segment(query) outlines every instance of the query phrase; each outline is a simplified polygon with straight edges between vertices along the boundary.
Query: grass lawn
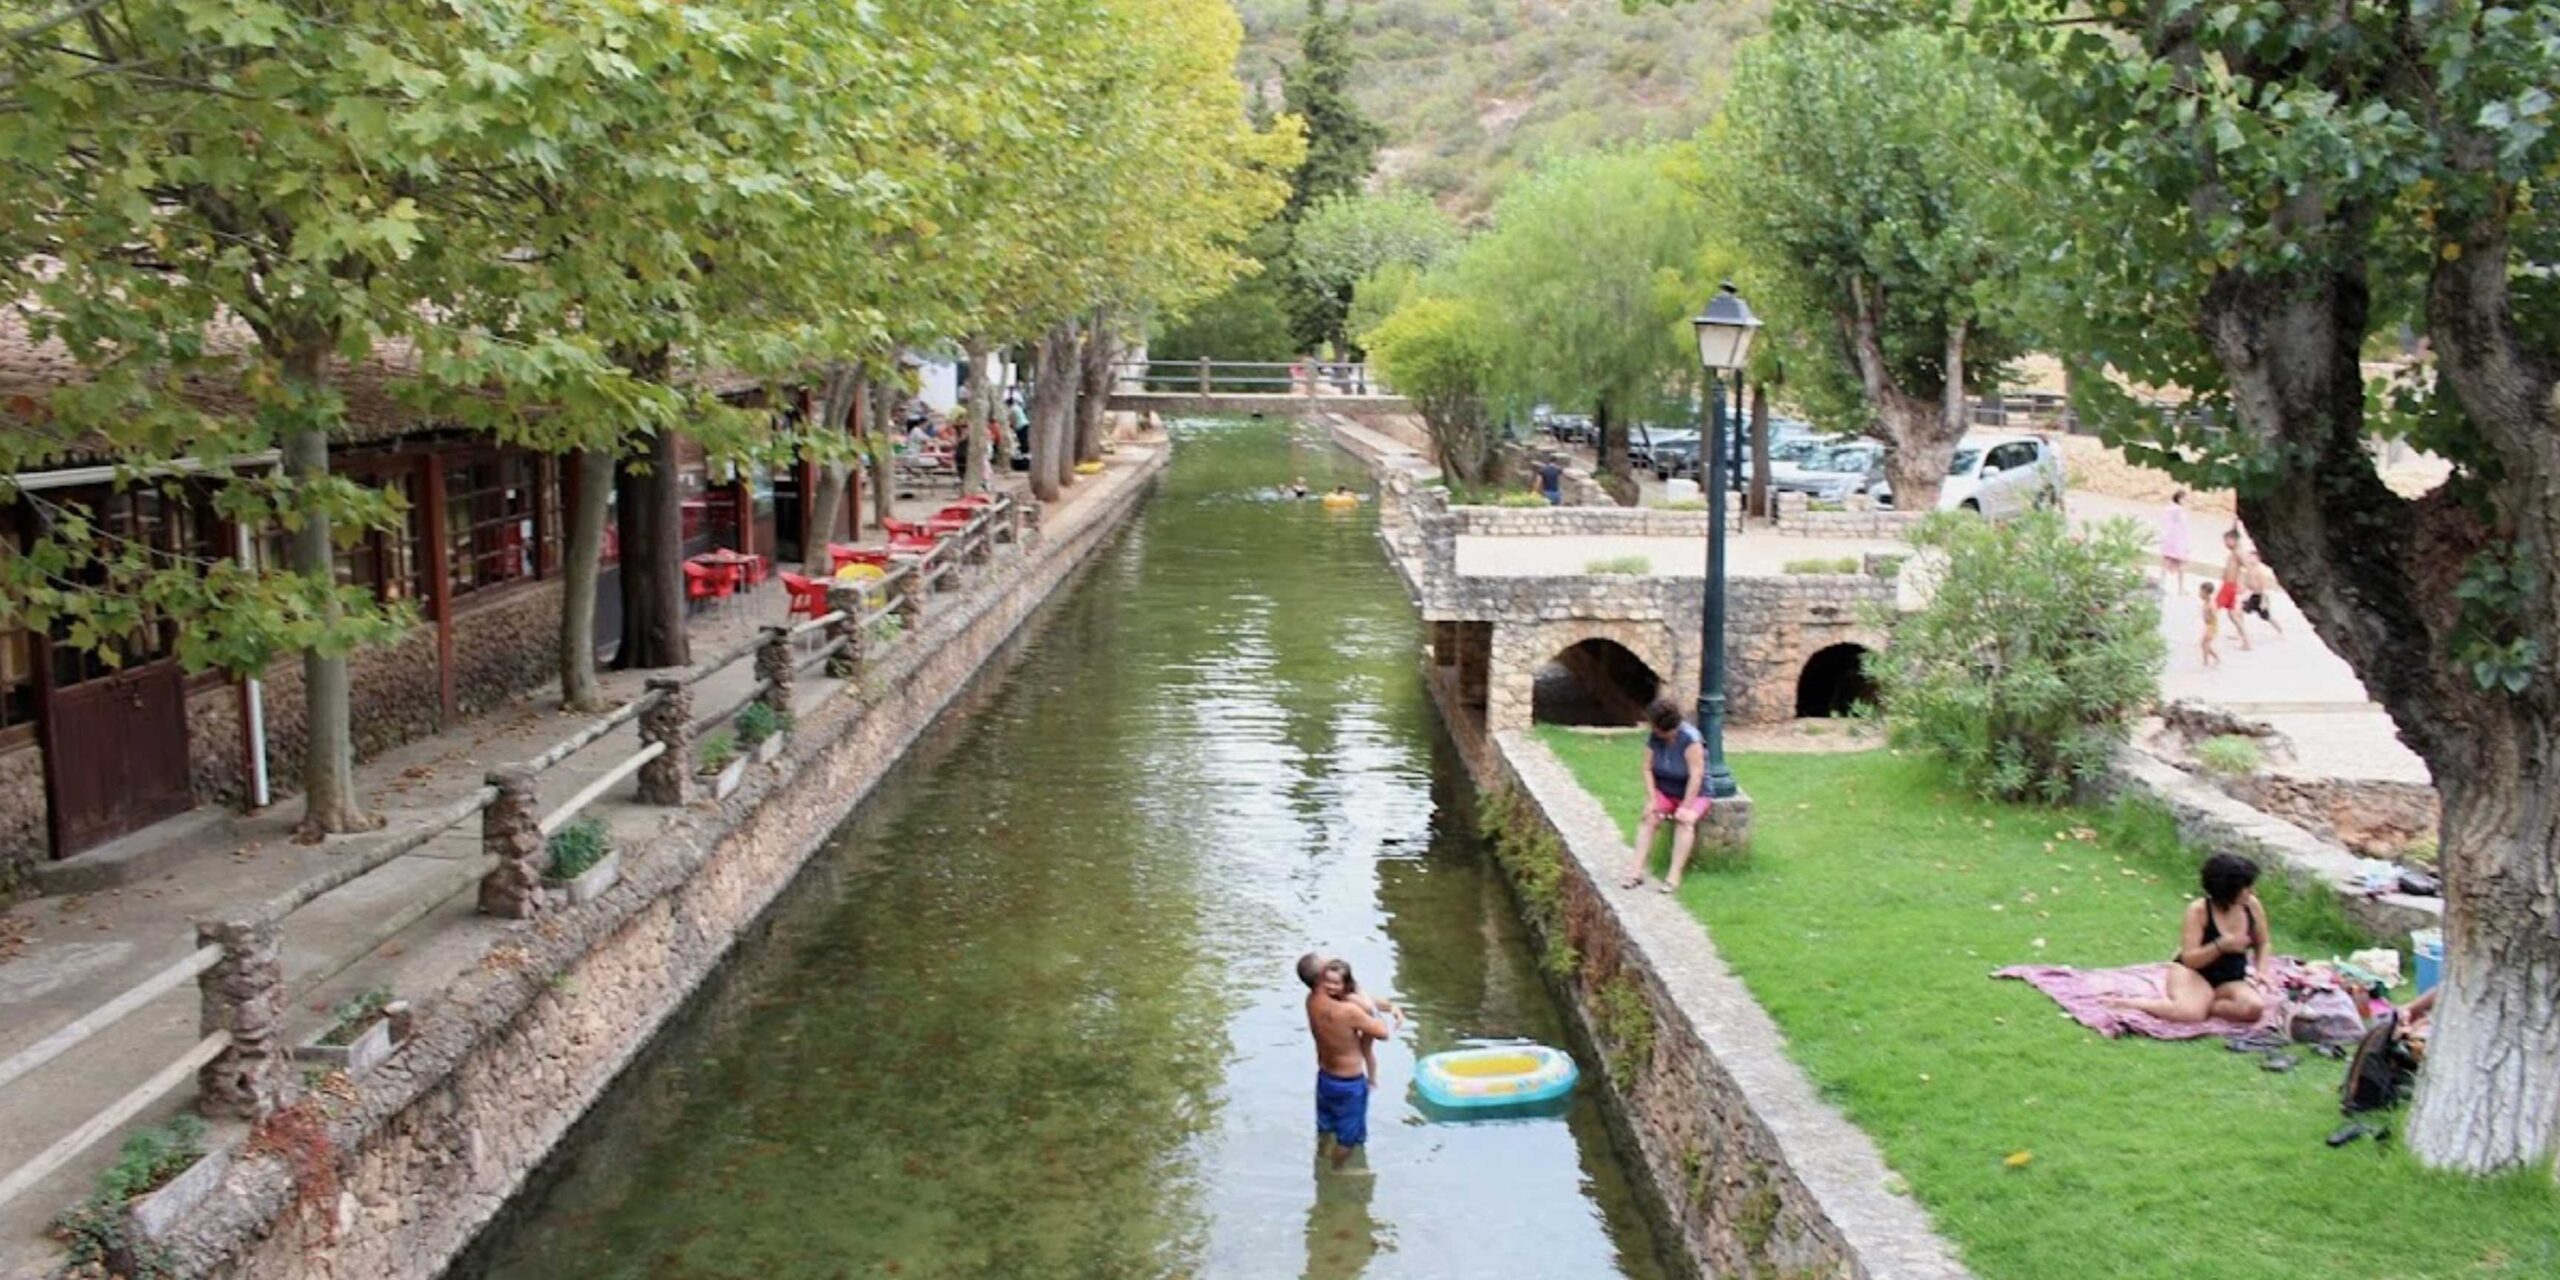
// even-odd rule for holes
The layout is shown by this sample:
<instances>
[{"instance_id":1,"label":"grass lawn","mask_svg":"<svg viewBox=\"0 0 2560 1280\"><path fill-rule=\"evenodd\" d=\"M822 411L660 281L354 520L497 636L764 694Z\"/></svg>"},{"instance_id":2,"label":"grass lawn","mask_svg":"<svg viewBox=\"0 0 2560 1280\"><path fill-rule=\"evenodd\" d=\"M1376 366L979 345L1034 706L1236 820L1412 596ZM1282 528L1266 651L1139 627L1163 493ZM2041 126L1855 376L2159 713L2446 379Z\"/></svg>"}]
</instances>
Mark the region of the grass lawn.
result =
<instances>
[{"instance_id":1,"label":"grass lawn","mask_svg":"<svg viewBox=\"0 0 2560 1280\"><path fill-rule=\"evenodd\" d=\"M2168 958L2201 854L2181 847L2165 815L2140 809L2054 810L1987 805L1955 790L1935 762L1913 754L1742 755L1731 762L1758 805L1754 850L1747 862L1692 871L1681 896L1788 1038L1791 1053L1830 1100L1867 1131L1978 1275L2006 1280L2221 1276L2343 1278L2560 1276L2560 1192L2541 1174L2480 1182L2424 1172L2395 1146L2327 1149L2343 1066L2308 1056L2293 1074L2271 1074L2214 1040L2173 1044L2133 1038L2110 1042L2070 1021L2029 985L1986 976L2008 963L2124 964ZM1634 737L1539 730L1631 836L1641 786ZM2334 905L2284 893L2282 885L2262 886L2278 951L2323 958L2354 944Z\"/></svg>"}]
</instances>

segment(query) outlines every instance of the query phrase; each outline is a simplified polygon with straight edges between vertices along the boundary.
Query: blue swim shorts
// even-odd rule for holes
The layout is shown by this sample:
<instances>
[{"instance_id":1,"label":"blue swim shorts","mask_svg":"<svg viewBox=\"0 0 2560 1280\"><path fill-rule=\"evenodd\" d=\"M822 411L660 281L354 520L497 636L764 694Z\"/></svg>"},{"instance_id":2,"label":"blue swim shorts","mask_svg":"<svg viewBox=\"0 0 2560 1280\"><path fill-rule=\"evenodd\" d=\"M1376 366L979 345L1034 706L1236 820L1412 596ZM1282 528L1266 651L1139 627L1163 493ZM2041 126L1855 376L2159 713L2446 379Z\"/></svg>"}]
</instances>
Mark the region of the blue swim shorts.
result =
<instances>
[{"instance_id":1,"label":"blue swim shorts","mask_svg":"<svg viewBox=\"0 0 2560 1280\"><path fill-rule=\"evenodd\" d=\"M1320 1071L1316 1082L1316 1120L1318 1134L1331 1134L1340 1146L1357 1147L1365 1144L1367 1131L1366 1114L1370 1086L1365 1074L1343 1077Z\"/></svg>"}]
</instances>

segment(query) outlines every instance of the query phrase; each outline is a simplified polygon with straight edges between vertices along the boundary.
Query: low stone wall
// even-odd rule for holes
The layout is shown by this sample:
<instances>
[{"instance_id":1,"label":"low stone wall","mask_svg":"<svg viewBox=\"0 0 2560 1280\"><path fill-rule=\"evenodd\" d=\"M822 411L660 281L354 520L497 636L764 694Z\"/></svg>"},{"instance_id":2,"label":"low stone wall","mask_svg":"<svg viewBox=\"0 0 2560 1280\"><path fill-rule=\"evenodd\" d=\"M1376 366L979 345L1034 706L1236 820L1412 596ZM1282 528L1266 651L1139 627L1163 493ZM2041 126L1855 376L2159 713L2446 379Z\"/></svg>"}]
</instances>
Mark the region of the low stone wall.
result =
<instances>
[{"instance_id":1,"label":"low stone wall","mask_svg":"<svg viewBox=\"0 0 2560 1280\"><path fill-rule=\"evenodd\" d=\"M1586 505L1504 507L1483 505L1452 505L1449 509L1460 536L1595 536L1703 538L1708 517L1704 510ZM1785 510L1775 522L1763 526L1783 536L1836 539L1904 540L1921 515L1888 511L1841 512ZM1736 507L1728 507L1727 528L1738 530L1743 523Z\"/></svg>"},{"instance_id":2,"label":"low stone wall","mask_svg":"<svg viewBox=\"0 0 2560 1280\"><path fill-rule=\"evenodd\" d=\"M186 700L186 725L192 798L197 805L246 806L251 789L246 762L246 742L243 723L243 690L240 684L226 679L208 682L204 687L191 689Z\"/></svg>"},{"instance_id":3,"label":"low stone wall","mask_svg":"<svg viewBox=\"0 0 2560 1280\"><path fill-rule=\"evenodd\" d=\"M2136 746L2120 749L2105 781L2109 790L2156 800L2170 810L2184 839L2207 849L2239 853L2283 873L2299 889L2336 894L2349 919L2379 942L2405 947L2409 931L2442 925L2442 899L2394 893L2368 897L2356 884L2358 857L2344 847L2222 792L2219 788Z\"/></svg>"},{"instance_id":4,"label":"low stone wall","mask_svg":"<svg viewBox=\"0 0 2560 1280\"><path fill-rule=\"evenodd\" d=\"M1703 926L1669 897L1607 888L1629 853L1612 820L1544 746L1523 734L1504 733L1466 753L1487 789L1515 894L1545 947L1548 970L1600 1061L1585 1081L1604 1089L1661 1215L1697 1273L1707 1276L1788 1276L1928 1280L1969 1275L1886 1165L1871 1139L1820 1099L1810 1080L1785 1054L1783 1036L1719 957Z\"/></svg>"},{"instance_id":5,"label":"low stone wall","mask_svg":"<svg viewBox=\"0 0 2560 1280\"><path fill-rule=\"evenodd\" d=\"M2441 825L2440 799L2435 789L2427 784L2376 779L2316 778L2269 773L2220 781L2221 789L2242 801L2366 857L2399 859L2413 843L2435 841Z\"/></svg>"},{"instance_id":6,"label":"low stone wall","mask_svg":"<svg viewBox=\"0 0 2560 1280\"><path fill-rule=\"evenodd\" d=\"M557 579L508 589L488 601L475 603L468 595L455 603L453 648L457 714L466 719L512 703L522 692L548 684L558 678L563 586Z\"/></svg>"},{"instance_id":7,"label":"low stone wall","mask_svg":"<svg viewBox=\"0 0 2560 1280\"><path fill-rule=\"evenodd\" d=\"M1159 450L1110 497L1044 529L1026 558L1001 553L995 569L878 660L859 687L827 696L806 685L786 754L725 801L666 811L657 834L626 850L624 880L596 901L493 932L478 966L419 1009L416 1037L351 1088L291 1111L311 1124L269 1125L267 1138L233 1161L220 1188L173 1233L184 1274L276 1280L432 1280L481 1229L850 812L952 700L1005 655L1020 626L1081 568L1142 500L1167 455ZM299 1182L270 1144L316 1157Z\"/></svg>"}]
</instances>

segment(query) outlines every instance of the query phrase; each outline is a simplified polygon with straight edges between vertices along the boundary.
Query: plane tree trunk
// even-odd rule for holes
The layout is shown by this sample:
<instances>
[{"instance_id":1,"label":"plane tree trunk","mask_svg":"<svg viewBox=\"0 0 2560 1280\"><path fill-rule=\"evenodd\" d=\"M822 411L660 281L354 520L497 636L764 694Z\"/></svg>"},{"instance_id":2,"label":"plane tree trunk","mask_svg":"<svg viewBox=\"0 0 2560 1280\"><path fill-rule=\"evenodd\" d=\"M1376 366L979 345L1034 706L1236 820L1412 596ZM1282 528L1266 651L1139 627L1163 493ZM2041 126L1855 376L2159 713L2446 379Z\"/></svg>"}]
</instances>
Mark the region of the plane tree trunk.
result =
<instances>
[{"instance_id":1,"label":"plane tree trunk","mask_svg":"<svg viewBox=\"0 0 2560 1280\"><path fill-rule=\"evenodd\" d=\"M365 809L355 780L349 664L346 652L318 644L303 651L307 743L303 776L305 810L299 833L306 839L379 827L383 819ZM302 524L290 537L288 564L295 573L320 582L336 581L336 558L331 519L324 504L304 503ZM314 420L297 424L284 437L283 460L285 473L297 488L325 483L330 471L328 423ZM284 377L304 391L296 400L308 404L320 399L330 343L317 339L287 344L280 360ZM332 631L345 614L333 593L322 607L323 629Z\"/></svg>"},{"instance_id":2,"label":"plane tree trunk","mask_svg":"<svg viewBox=\"0 0 2560 1280\"><path fill-rule=\"evenodd\" d=\"M1110 327L1110 312L1099 309L1088 323L1080 351L1080 387L1074 418L1074 460L1080 463L1100 460L1101 456L1112 363L1116 357L1117 343Z\"/></svg>"},{"instance_id":3,"label":"plane tree trunk","mask_svg":"<svg viewBox=\"0 0 2560 1280\"><path fill-rule=\"evenodd\" d=\"M563 545L561 618L558 663L563 709L588 712L602 708L603 698L596 671L595 613L604 532L613 482L613 454L607 449L588 449L571 452L564 461L571 478L570 506Z\"/></svg>"}]
</instances>

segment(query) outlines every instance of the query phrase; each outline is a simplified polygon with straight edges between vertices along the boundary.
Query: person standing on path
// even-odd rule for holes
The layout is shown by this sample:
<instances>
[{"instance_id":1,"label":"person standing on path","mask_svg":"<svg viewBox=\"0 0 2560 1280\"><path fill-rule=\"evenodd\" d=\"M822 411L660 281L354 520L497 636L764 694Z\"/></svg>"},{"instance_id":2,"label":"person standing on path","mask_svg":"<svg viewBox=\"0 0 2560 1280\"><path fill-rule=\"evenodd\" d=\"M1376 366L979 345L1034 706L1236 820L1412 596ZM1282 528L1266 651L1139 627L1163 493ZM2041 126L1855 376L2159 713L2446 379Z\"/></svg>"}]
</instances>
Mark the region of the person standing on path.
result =
<instances>
[{"instance_id":1,"label":"person standing on path","mask_svg":"<svg viewBox=\"0 0 2560 1280\"><path fill-rule=\"evenodd\" d=\"M2231 622L2235 636L2244 652L2252 649L2239 608L2241 584L2244 568L2244 554L2241 549L2241 533L2236 525L2224 532L2223 539L2226 556L2214 605Z\"/></svg>"},{"instance_id":2,"label":"person standing on path","mask_svg":"<svg viewBox=\"0 0 2560 1280\"><path fill-rule=\"evenodd\" d=\"M1562 482L1563 468L1551 454L1542 458L1534 470L1537 490L1550 506L1560 506L1562 501Z\"/></svg>"},{"instance_id":3,"label":"person standing on path","mask_svg":"<svg viewBox=\"0 0 2560 1280\"><path fill-rule=\"evenodd\" d=\"M1705 814L1712 801L1705 793L1706 766L1703 735L1684 720L1676 701L1658 697L1648 708L1649 733L1645 769L1646 806L1638 824L1633 861L1621 883L1623 888L1633 889L1646 882L1653 845L1662 820L1668 816L1674 823L1672 860L1661 890L1665 893L1676 893L1695 845L1697 820Z\"/></svg>"},{"instance_id":4,"label":"person standing on path","mask_svg":"<svg viewBox=\"0 0 2560 1280\"><path fill-rule=\"evenodd\" d=\"M2164 575L2174 579L2177 591L2182 593L2185 586L2185 567L2190 554L2189 535L2184 502L2187 492L2181 488L2174 493L2159 517L2159 547Z\"/></svg>"},{"instance_id":5,"label":"person standing on path","mask_svg":"<svg viewBox=\"0 0 2560 1280\"><path fill-rule=\"evenodd\" d=\"M2199 596L2202 606L2202 630L2200 638L2200 660L2203 667L2209 668L2219 666L2221 661L2216 645L2219 620L2214 588L2211 584L2199 583Z\"/></svg>"},{"instance_id":6,"label":"person standing on path","mask_svg":"<svg viewBox=\"0 0 2560 1280\"><path fill-rule=\"evenodd\" d=\"M2260 555L2253 548L2247 552L2241 581L2243 592L2240 612L2257 615L2281 639L2285 632L2272 614L2269 597L2275 585L2271 572Z\"/></svg>"}]
</instances>

